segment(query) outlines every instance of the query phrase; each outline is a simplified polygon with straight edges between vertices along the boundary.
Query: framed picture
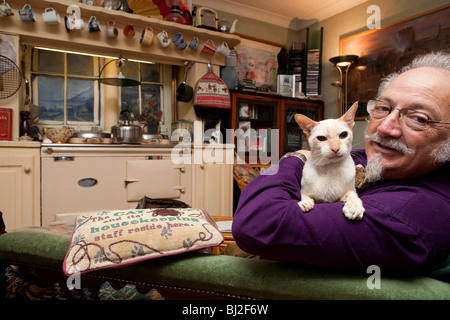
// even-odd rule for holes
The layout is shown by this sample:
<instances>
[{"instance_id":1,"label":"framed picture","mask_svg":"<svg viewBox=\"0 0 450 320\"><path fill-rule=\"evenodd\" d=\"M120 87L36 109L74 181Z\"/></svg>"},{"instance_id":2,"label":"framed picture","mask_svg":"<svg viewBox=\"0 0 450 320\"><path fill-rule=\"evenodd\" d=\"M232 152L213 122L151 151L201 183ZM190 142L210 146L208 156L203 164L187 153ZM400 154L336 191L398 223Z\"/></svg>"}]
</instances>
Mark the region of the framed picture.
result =
<instances>
[{"instance_id":1,"label":"framed picture","mask_svg":"<svg viewBox=\"0 0 450 320\"><path fill-rule=\"evenodd\" d=\"M238 86L246 90L267 89L270 91L277 92L277 72L278 66L277 55L281 49L281 45L271 42L238 34L241 38L241 44L236 48L238 61Z\"/></svg>"},{"instance_id":2,"label":"framed picture","mask_svg":"<svg viewBox=\"0 0 450 320\"><path fill-rule=\"evenodd\" d=\"M340 39L340 55L352 54L360 56L358 60L350 69L348 76L348 108L356 101L361 102L356 116L359 120L364 119L368 115L365 107L367 101L376 96L381 79L405 66L415 57L429 52L442 50L450 52L448 40L450 36L450 4L385 26L380 29L373 29Z\"/></svg>"}]
</instances>

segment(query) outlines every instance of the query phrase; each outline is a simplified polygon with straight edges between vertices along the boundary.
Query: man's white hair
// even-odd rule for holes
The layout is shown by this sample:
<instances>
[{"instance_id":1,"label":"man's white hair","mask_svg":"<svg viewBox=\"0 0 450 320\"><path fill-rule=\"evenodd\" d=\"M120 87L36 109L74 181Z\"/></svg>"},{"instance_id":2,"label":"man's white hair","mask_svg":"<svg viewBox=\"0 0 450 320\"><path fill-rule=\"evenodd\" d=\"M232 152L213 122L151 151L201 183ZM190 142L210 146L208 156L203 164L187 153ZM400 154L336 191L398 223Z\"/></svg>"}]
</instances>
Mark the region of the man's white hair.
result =
<instances>
[{"instance_id":1,"label":"man's white hair","mask_svg":"<svg viewBox=\"0 0 450 320\"><path fill-rule=\"evenodd\" d=\"M422 67L432 67L450 71L450 52L435 52L423 55L415 58L409 64L398 71L392 73L386 77L382 79L379 88L378 92L378 96L380 96L391 82L398 76L403 73L410 70Z\"/></svg>"}]
</instances>

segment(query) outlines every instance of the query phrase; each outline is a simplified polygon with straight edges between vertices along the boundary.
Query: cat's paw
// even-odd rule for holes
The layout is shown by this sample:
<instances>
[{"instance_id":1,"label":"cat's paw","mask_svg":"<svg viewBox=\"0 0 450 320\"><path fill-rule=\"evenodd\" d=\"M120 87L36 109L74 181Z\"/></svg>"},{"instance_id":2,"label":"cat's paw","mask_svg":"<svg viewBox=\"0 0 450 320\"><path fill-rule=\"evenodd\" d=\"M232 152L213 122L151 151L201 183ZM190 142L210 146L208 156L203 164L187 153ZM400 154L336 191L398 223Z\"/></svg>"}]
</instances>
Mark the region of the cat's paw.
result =
<instances>
[{"instance_id":1,"label":"cat's paw","mask_svg":"<svg viewBox=\"0 0 450 320\"><path fill-rule=\"evenodd\" d=\"M358 197L357 201L356 199L346 201L343 208L343 212L346 218L350 220L361 220L365 211L365 210L360 199Z\"/></svg>"},{"instance_id":2,"label":"cat's paw","mask_svg":"<svg viewBox=\"0 0 450 320\"><path fill-rule=\"evenodd\" d=\"M313 199L309 198L310 199L303 200L298 202L298 204L301 209L304 213L308 212L314 208L315 203Z\"/></svg>"}]
</instances>

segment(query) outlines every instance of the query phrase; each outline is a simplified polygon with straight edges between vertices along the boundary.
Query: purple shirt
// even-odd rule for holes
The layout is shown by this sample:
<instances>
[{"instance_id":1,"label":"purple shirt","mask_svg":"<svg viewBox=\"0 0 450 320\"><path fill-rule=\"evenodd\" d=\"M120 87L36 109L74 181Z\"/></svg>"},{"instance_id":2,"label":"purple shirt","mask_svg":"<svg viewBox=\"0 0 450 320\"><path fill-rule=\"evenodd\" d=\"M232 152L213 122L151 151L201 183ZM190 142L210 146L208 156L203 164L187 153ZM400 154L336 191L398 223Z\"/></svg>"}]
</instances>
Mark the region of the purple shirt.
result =
<instances>
[{"instance_id":1,"label":"purple shirt","mask_svg":"<svg viewBox=\"0 0 450 320\"><path fill-rule=\"evenodd\" d=\"M450 167L447 163L431 174L417 179L391 180L382 180L367 189L357 190L365 208L364 218L358 221L347 220L342 212L343 202L316 204L313 210L304 214L298 205L303 163L298 157L288 157L281 161L277 173L273 175L259 175L246 186L241 195L238 207L235 213L232 232L239 247L246 252L259 255L265 259L285 261L296 261L314 265L341 269L366 271L368 266L375 265L380 267L381 272L417 273L432 270L450 254ZM352 154L355 164L366 164L366 155L364 150L354 150Z\"/></svg>"}]
</instances>

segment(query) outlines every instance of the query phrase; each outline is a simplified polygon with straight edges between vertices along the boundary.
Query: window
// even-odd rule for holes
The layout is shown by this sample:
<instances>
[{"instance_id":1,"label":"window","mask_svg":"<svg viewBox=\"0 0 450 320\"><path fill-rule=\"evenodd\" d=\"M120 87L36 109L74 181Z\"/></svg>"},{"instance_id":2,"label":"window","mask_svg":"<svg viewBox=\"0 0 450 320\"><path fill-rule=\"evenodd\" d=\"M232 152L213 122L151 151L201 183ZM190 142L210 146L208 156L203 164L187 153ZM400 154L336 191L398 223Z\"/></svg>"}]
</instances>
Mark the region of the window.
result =
<instances>
[{"instance_id":1,"label":"window","mask_svg":"<svg viewBox=\"0 0 450 320\"><path fill-rule=\"evenodd\" d=\"M161 64L151 64L135 62L130 62L130 60L124 68L128 68L129 74L134 76L132 78L139 79L139 75L133 75L133 72L140 72L141 85L132 87L121 87L121 111L126 110L132 112L136 117L144 111L144 108L148 108L155 112L162 111L163 91L163 77L161 73ZM160 122L164 123L163 117Z\"/></svg>"},{"instance_id":2,"label":"window","mask_svg":"<svg viewBox=\"0 0 450 320\"><path fill-rule=\"evenodd\" d=\"M96 57L76 54L34 49L32 53L31 74L31 84L33 91L33 102L39 106L43 111L39 118L38 124L49 125L87 125L94 126L100 124L100 97L98 85L98 79L100 58Z\"/></svg>"},{"instance_id":3,"label":"window","mask_svg":"<svg viewBox=\"0 0 450 320\"><path fill-rule=\"evenodd\" d=\"M105 100L103 84L99 84L99 76L103 66L109 61L105 58L73 53L52 51L34 48L31 57L31 86L33 94L33 103L39 106L43 111L36 125L49 126L70 126L81 127L104 126L101 114L105 108L101 107ZM125 110L133 112L135 120L148 106L155 111L163 111L163 116L160 122L165 127L161 130L167 132L170 126L171 112L170 113L171 66L154 63L148 63L132 61L128 61L121 71L135 79L140 79L141 83L139 86L117 87L117 113ZM109 107L107 112L112 112ZM169 90L164 90L165 86ZM106 132L110 128L105 128Z\"/></svg>"}]
</instances>

